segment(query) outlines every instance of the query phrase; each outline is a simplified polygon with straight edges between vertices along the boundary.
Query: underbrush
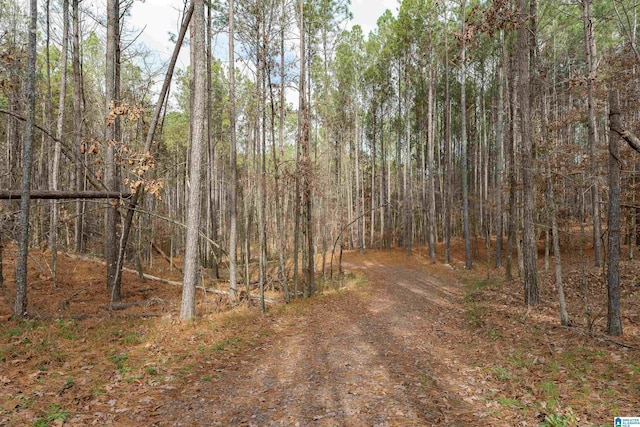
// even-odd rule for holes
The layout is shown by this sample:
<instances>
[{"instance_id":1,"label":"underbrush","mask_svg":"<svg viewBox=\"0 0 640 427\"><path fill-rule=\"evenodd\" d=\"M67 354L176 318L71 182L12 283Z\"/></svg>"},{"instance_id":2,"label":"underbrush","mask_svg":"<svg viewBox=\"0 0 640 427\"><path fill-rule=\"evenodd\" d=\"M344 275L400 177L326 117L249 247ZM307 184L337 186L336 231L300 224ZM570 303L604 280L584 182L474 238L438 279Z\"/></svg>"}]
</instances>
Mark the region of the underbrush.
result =
<instances>
[{"instance_id":1,"label":"underbrush","mask_svg":"<svg viewBox=\"0 0 640 427\"><path fill-rule=\"evenodd\" d=\"M561 327L557 313L556 293L551 274L540 273L541 305L528 308L522 302L522 282L518 279L508 282L485 278L485 270L459 271L459 278L463 286L463 299L465 319L477 340L473 345L476 365L481 367L492 390L486 394L487 403L499 419L513 419L525 425L555 427L611 425L614 416L637 416L637 397L640 391L640 330L630 309L637 301L637 293L627 291L623 295L624 322L627 328L623 339L611 339L602 332L602 311L599 307L606 306L606 295L601 284L599 272L590 272L589 278L595 281L590 288L589 303L599 329L590 332L586 324L572 327ZM582 280L577 280L574 272L566 271L565 291L573 318L579 320L584 312ZM628 277L633 276L628 265L623 270ZM640 266L635 267L640 274Z\"/></svg>"}]
</instances>

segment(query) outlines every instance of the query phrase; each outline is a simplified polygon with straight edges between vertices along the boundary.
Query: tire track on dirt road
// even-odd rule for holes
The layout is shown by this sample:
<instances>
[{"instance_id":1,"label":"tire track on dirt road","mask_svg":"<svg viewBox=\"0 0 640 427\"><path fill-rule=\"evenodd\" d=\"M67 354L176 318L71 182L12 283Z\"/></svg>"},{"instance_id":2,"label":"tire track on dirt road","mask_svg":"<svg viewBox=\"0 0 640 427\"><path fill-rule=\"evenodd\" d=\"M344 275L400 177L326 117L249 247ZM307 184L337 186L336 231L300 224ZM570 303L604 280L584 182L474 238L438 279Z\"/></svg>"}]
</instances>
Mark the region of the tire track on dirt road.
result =
<instances>
[{"instance_id":1,"label":"tire track on dirt road","mask_svg":"<svg viewBox=\"0 0 640 427\"><path fill-rule=\"evenodd\" d=\"M187 384L184 388L176 390L164 408L154 419L154 425L162 426L175 425L188 426L203 425L343 426L450 425L453 421L457 425L493 425L480 397L474 397L475 367L467 366L464 355L456 352L457 348L469 345L469 333L465 329L464 313L459 285L452 283L445 284L428 275L422 267L398 255L388 256L380 252L365 257L355 257L344 265L347 269L360 271L370 279L368 285L345 291L340 294L305 302L304 308L294 315L272 318L270 327L273 332L263 345L244 350L235 356L241 363L240 367L231 367L210 383Z\"/></svg>"}]
</instances>

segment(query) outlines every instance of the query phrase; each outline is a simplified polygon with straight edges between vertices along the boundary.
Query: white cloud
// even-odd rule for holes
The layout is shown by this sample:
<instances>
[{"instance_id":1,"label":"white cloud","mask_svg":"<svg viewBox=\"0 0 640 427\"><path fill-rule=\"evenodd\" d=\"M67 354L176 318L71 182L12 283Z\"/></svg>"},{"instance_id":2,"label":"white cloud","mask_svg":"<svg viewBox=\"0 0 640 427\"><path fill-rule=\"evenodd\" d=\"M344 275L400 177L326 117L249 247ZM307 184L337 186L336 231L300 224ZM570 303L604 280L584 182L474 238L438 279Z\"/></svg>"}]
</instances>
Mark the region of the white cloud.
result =
<instances>
[{"instance_id":1,"label":"white cloud","mask_svg":"<svg viewBox=\"0 0 640 427\"><path fill-rule=\"evenodd\" d=\"M398 0L352 0L351 8L353 15L353 19L350 23L350 26L357 25L361 26L365 35L367 35L376 28L378 18L384 14L385 10L389 9L395 16L397 14Z\"/></svg>"},{"instance_id":2,"label":"white cloud","mask_svg":"<svg viewBox=\"0 0 640 427\"><path fill-rule=\"evenodd\" d=\"M148 0L144 2L134 2L127 24L142 32L141 36L138 40L147 46L159 56L163 61L167 61L170 57L174 48L174 43L170 41L170 34L177 34L181 23L183 2L174 0ZM178 66L182 68L187 66L189 57L188 50L185 49L181 54Z\"/></svg>"}]
</instances>

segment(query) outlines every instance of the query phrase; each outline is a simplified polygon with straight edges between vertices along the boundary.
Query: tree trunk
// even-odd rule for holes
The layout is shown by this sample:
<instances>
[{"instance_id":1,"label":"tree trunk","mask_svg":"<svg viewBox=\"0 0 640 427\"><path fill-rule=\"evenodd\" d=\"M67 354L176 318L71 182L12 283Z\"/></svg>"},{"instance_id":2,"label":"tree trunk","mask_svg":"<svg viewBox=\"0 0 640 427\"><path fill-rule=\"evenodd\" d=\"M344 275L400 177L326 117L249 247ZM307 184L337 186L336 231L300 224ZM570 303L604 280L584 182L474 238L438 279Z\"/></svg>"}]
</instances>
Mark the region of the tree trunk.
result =
<instances>
[{"instance_id":1,"label":"tree trunk","mask_svg":"<svg viewBox=\"0 0 640 427\"><path fill-rule=\"evenodd\" d=\"M516 54L516 62L518 66L518 95L520 106L520 115L519 119L522 143L523 185L523 249L524 273L524 302L529 306L539 304L539 290L537 280L537 248L535 234L535 203L533 141L531 117L530 74L530 29L528 24L530 20L526 0L518 0L518 9L522 22L517 30L518 36Z\"/></svg>"},{"instance_id":2,"label":"tree trunk","mask_svg":"<svg viewBox=\"0 0 640 427\"><path fill-rule=\"evenodd\" d=\"M194 0L194 8L192 26L193 37L190 46L193 51L191 68L194 75L194 84L193 105L191 105L191 127L192 131L190 143L189 198L188 198L185 247L184 278L180 318L189 319L195 316L195 292L198 279L199 266L198 251L198 233L200 224L201 174L201 158L206 122L206 61L205 38L205 21L204 0Z\"/></svg>"},{"instance_id":3,"label":"tree trunk","mask_svg":"<svg viewBox=\"0 0 640 427\"><path fill-rule=\"evenodd\" d=\"M517 234L516 230L517 218L517 197L516 193L517 183L517 158L515 149L517 112L517 93L516 88L517 74L515 68L515 58L512 53L510 60L511 76L508 87L509 91L509 125L508 140L506 144L509 160L508 173L509 195L509 211L507 229L507 241L505 265L505 280L510 281L513 277L512 271L513 265L513 253L516 246Z\"/></svg>"},{"instance_id":4,"label":"tree trunk","mask_svg":"<svg viewBox=\"0 0 640 427\"><path fill-rule=\"evenodd\" d=\"M73 0L72 5L73 37L73 78L74 90L73 97L74 119L74 144L78 159L82 159L84 155L80 151L80 147L82 142L83 124L83 116L82 83L80 49L80 41L79 0ZM75 251L79 253L84 253L84 225L83 204L81 200L78 200L75 205L75 217L74 221L75 243ZM82 168L81 162L77 162L73 177L76 191L84 191L84 186Z\"/></svg>"},{"instance_id":5,"label":"tree trunk","mask_svg":"<svg viewBox=\"0 0 640 427\"><path fill-rule=\"evenodd\" d=\"M405 247L408 256L412 256L413 246L413 212L412 200L411 145L410 100L408 78L408 74L405 69L405 95L407 98L405 102L405 153L403 184L404 218L405 218Z\"/></svg>"},{"instance_id":6,"label":"tree trunk","mask_svg":"<svg viewBox=\"0 0 640 427\"><path fill-rule=\"evenodd\" d=\"M63 17L63 35L61 49L61 71L57 121L56 126L56 138L52 163L52 170L51 187L53 191L57 191L59 184L60 161L61 153L61 146L59 141L62 137L67 83L67 61L69 30L69 19L68 15L69 7L69 0L63 0L63 7L62 11ZM57 273L57 248L58 226L58 204L55 200L52 205L49 247L51 251L52 261L51 269L52 271L52 279L55 286Z\"/></svg>"},{"instance_id":7,"label":"tree trunk","mask_svg":"<svg viewBox=\"0 0 640 427\"><path fill-rule=\"evenodd\" d=\"M547 189L547 198L549 214L551 225L552 243L554 258L555 278L556 290L558 298L560 319L562 326L568 326L570 323L565 297L563 284L561 255L558 226L557 221L557 211L551 165L551 158L554 154L553 146L548 133L548 110L546 98L546 89L542 101L543 105L542 112L542 127L543 139L548 145L545 157L546 172L545 177Z\"/></svg>"},{"instance_id":8,"label":"tree trunk","mask_svg":"<svg viewBox=\"0 0 640 427\"><path fill-rule=\"evenodd\" d=\"M620 184L621 164L619 142L619 135L615 130L622 129L618 96L614 89L610 89L609 94L610 114L609 112L610 126L608 171L609 199L608 228L609 232L608 243L609 262L607 271L608 299L607 333L616 336L622 336L623 330L620 302L620 273L619 269L620 251Z\"/></svg>"},{"instance_id":9,"label":"tree trunk","mask_svg":"<svg viewBox=\"0 0 640 427\"><path fill-rule=\"evenodd\" d=\"M584 29L584 44L587 69L587 89L588 125L589 157L590 161L589 166L589 171L591 184L593 228L594 262L596 267L600 267L602 263L602 251L600 209L599 176L599 170L597 162L597 153L599 144L596 117L595 82L597 77L596 56L596 46L594 34L594 25L592 17L592 7L591 0L582 0L583 7Z\"/></svg>"},{"instance_id":10,"label":"tree trunk","mask_svg":"<svg viewBox=\"0 0 640 427\"><path fill-rule=\"evenodd\" d=\"M266 166L266 80L265 74L268 72L266 62L267 57L266 46L267 41L266 38L265 21L262 7L259 7L259 15L258 47L258 73L257 84L258 94L257 98L258 104L258 110L260 117L260 129L258 141L259 162L260 166L259 209L259 272L260 302L260 309L263 314L266 310L264 298L265 285L267 280L267 237L266 224L267 220L266 216L267 194L266 179L267 181Z\"/></svg>"},{"instance_id":11,"label":"tree trunk","mask_svg":"<svg viewBox=\"0 0 640 427\"><path fill-rule=\"evenodd\" d=\"M118 133L116 129L117 123L114 110L119 102L116 90L117 86L116 79L116 52L119 42L118 37L119 15L118 6L119 0L107 0L107 26L105 86L105 115L106 119L105 140L106 147L105 170L105 185L108 191L117 191L115 152L115 146L118 142L116 138ZM121 300L120 287L115 284L117 273L117 204L108 203L105 218L105 257L107 265L107 284L111 301L116 302Z\"/></svg>"},{"instance_id":12,"label":"tree trunk","mask_svg":"<svg viewBox=\"0 0 640 427\"><path fill-rule=\"evenodd\" d=\"M465 269L472 269L471 241L470 236L469 211L468 166L468 154L466 122L467 121L466 114L466 41L463 36L461 55L461 104L460 108L461 120L461 152L462 174L463 210L463 220L465 247ZM466 5L466 0L461 1L462 27L462 34L465 35Z\"/></svg>"},{"instance_id":13,"label":"tree trunk","mask_svg":"<svg viewBox=\"0 0 640 427\"><path fill-rule=\"evenodd\" d=\"M435 242L436 244L436 212L435 185L436 175L434 167L435 132L434 115L434 103L435 81L434 73L432 63L429 67L428 107L427 112L427 153L428 185L428 234L428 239L429 257L433 263L436 259ZM429 46L430 55L432 58L432 48L430 39Z\"/></svg>"},{"instance_id":14,"label":"tree trunk","mask_svg":"<svg viewBox=\"0 0 640 427\"><path fill-rule=\"evenodd\" d=\"M497 118L496 125L496 143L497 149L496 170L496 218L497 222L496 241L496 255L495 266L499 269L502 265L502 241L504 233L503 208L503 196L502 192L504 169L504 140L503 136L504 130L504 85L505 81L504 70L506 66L507 60L506 50L504 44L504 33L501 32L500 37L502 48L502 56L498 70Z\"/></svg>"},{"instance_id":15,"label":"tree trunk","mask_svg":"<svg viewBox=\"0 0 640 427\"><path fill-rule=\"evenodd\" d=\"M237 180L236 117L235 64L234 39L234 0L229 0L229 90L230 136L230 187L229 214L230 218L229 233L229 252L230 298L233 302L236 300L238 294L237 289L237 245L238 241L237 230Z\"/></svg>"},{"instance_id":16,"label":"tree trunk","mask_svg":"<svg viewBox=\"0 0 640 427\"><path fill-rule=\"evenodd\" d=\"M375 243L374 240L375 224L376 202L376 196L378 191L376 188L376 175L377 151L376 147L377 125L376 121L377 119L377 105L374 103L371 116L372 123L371 132L372 130L371 151L371 178L370 183L371 187L370 191L371 201L371 210L369 236L369 247L373 248Z\"/></svg>"},{"instance_id":17,"label":"tree trunk","mask_svg":"<svg viewBox=\"0 0 640 427\"><path fill-rule=\"evenodd\" d=\"M211 225L208 229L211 234L211 240L217 242L219 238L218 227L218 207L216 203L216 196L218 188L215 170L216 157L215 144L212 140L212 116L213 112L212 89L212 45L211 41L213 37L212 28L212 4L207 2L206 43L207 84L206 133L208 162L207 173L207 209L208 213L207 218L207 222ZM207 251L210 256L208 263L212 271L212 277L217 280L219 277L218 265L219 251L215 247Z\"/></svg>"},{"instance_id":18,"label":"tree trunk","mask_svg":"<svg viewBox=\"0 0 640 427\"><path fill-rule=\"evenodd\" d=\"M285 252L286 248L286 241L282 216L278 214L281 212L280 191L279 178L280 180L279 167L274 137L272 149L273 150L274 172L274 199L276 211L276 227L278 235L278 254L280 279L284 288L285 300L288 304L290 301L290 296L288 280L286 272ZM283 149L284 145L285 105L285 38L286 6L286 0L283 0L281 5L282 9L282 16L280 38L280 78L281 84L279 110L279 127L278 134L280 149Z\"/></svg>"},{"instance_id":19,"label":"tree trunk","mask_svg":"<svg viewBox=\"0 0 640 427\"><path fill-rule=\"evenodd\" d=\"M363 226L361 214L362 210L360 200L360 165L359 158L360 160L359 118L358 109L359 111L358 92L356 88L355 117L355 130L354 134L355 158L355 187L356 197L354 198L356 211L355 213L357 220L357 242L358 250L360 254L364 253L364 249Z\"/></svg>"},{"instance_id":20,"label":"tree trunk","mask_svg":"<svg viewBox=\"0 0 640 427\"><path fill-rule=\"evenodd\" d=\"M451 152L451 104L450 93L449 70L448 64L449 60L448 37L445 37L445 53L444 68L445 78L444 101L444 175L443 212L444 220L443 231L445 243L445 264L451 264L451 215L453 190L451 177L452 173ZM445 34L448 34L448 19L445 1Z\"/></svg>"},{"instance_id":21,"label":"tree trunk","mask_svg":"<svg viewBox=\"0 0 640 427\"><path fill-rule=\"evenodd\" d=\"M29 245L29 230L30 196L32 149L35 125L36 69L37 41L37 0L30 0L30 18L28 46L27 81L27 118L23 142L22 175L22 195L20 203L20 225L19 252L16 264L16 298L14 308L14 316L18 318L25 318L27 307L27 264Z\"/></svg>"},{"instance_id":22,"label":"tree trunk","mask_svg":"<svg viewBox=\"0 0 640 427\"><path fill-rule=\"evenodd\" d=\"M305 220L305 233L307 248L306 258L307 258L305 292L305 296L311 296L315 293L314 274L314 259L312 209L312 163L310 154L309 137L309 115L306 97L306 50L305 29L304 22L305 18L304 11L304 0L299 0L298 5L299 9L300 31L300 77L299 100L299 139L301 148L302 164L301 163L302 192Z\"/></svg>"}]
</instances>

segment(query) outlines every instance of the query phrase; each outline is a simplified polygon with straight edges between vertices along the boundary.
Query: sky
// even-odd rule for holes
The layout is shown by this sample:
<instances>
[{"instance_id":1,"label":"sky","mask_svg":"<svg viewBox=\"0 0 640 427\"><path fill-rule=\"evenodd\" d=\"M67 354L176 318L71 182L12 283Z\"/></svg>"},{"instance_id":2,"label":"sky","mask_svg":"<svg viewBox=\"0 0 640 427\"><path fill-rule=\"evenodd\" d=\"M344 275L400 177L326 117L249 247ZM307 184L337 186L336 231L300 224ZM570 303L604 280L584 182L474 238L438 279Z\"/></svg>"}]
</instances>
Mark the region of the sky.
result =
<instances>
[{"instance_id":1,"label":"sky","mask_svg":"<svg viewBox=\"0 0 640 427\"><path fill-rule=\"evenodd\" d=\"M142 43L158 54L161 60L167 61L170 57L174 46L170 41L170 33L177 34L179 29L183 0L147 0L143 2L134 2L130 18L128 18L129 25L142 32L137 40ZM397 15L398 0L351 0L351 8L354 19L346 25L347 29L356 24L361 26L365 35L374 29L378 18L388 9ZM218 42L217 49L214 43L214 51L220 59L227 55L226 44L226 37ZM189 60L188 49L183 49L178 64L178 68L186 68Z\"/></svg>"},{"instance_id":2,"label":"sky","mask_svg":"<svg viewBox=\"0 0 640 427\"><path fill-rule=\"evenodd\" d=\"M353 25L358 24L363 28L363 33L366 34L375 29L378 18L388 9L395 15L397 15L398 4L398 0L352 0L351 9L354 18L352 22Z\"/></svg>"}]
</instances>

